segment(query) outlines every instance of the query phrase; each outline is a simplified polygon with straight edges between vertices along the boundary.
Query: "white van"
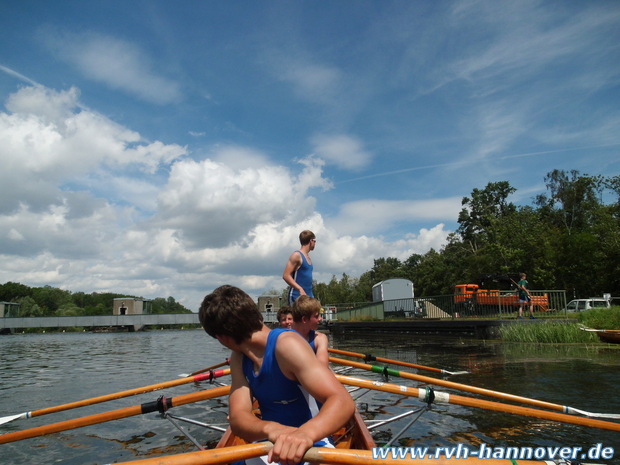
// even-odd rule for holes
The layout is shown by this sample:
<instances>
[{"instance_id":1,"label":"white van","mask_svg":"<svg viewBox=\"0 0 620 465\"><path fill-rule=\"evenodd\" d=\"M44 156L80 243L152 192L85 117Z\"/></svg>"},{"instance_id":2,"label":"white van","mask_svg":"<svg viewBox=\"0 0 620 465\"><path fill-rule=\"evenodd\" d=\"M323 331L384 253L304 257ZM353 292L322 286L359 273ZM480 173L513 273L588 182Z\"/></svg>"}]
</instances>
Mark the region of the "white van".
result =
<instances>
[{"instance_id":1,"label":"white van","mask_svg":"<svg viewBox=\"0 0 620 465\"><path fill-rule=\"evenodd\" d=\"M570 301L566 307L566 312L578 312L587 310L593 308L610 308L610 302L603 298L590 298L588 299L578 299Z\"/></svg>"}]
</instances>

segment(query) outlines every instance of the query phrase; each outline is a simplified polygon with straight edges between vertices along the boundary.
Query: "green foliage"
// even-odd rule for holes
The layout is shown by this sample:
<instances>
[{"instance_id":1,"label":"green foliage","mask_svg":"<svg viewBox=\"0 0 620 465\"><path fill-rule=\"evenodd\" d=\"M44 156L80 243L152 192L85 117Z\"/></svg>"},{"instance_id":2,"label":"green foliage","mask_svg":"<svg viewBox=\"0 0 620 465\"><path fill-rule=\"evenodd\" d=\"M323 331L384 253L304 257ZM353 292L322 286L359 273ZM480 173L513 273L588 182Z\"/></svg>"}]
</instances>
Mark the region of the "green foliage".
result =
<instances>
[{"instance_id":1,"label":"green foliage","mask_svg":"<svg viewBox=\"0 0 620 465\"><path fill-rule=\"evenodd\" d=\"M25 317L64 316L86 316L111 315L114 299L124 297L141 297L112 293L93 293L87 294L83 292L72 293L68 291L48 286L31 288L19 283L8 282L0 286L0 300L8 302L15 302L20 304L18 316ZM153 313L191 313L191 311L178 302L171 296L166 299L157 298L152 301L152 307Z\"/></svg>"},{"instance_id":2,"label":"green foliage","mask_svg":"<svg viewBox=\"0 0 620 465\"><path fill-rule=\"evenodd\" d=\"M15 300L20 304L19 316L24 317L37 317L44 316L43 311L33 298L29 296L26 296Z\"/></svg>"},{"instance_id":3,"label":"green foliage","mask_svg":"<svg viewBox=\"0 0 620 465\"><path fill-rule=\"evenodd\" d=\"M532 343L591 343L598 342L598 338L594 333L581 330L577 324L561 322L547 322L533 324L521 323L501 326L500 333L502 339L507 342Z\"/></svg>"},{"instance_id":4,"label":"green foliage","mask_svg":"<svg viewBox=\"0 0 620 465\"><path fill-rule=\"evenodd\" d=\"M8 282L0 286L0 301L9 302L16 302L20 298L30 296L32 292L32 289L25 285L18 283Z\"/></svg>"},{"instance_id":5,"label":"green foliage","mask_svg":"<svg viewBox=\"0 0 620 465\"><path fill-rule=\"evenodd\" d=\"M152 304L152 314L161 314L184 313L191 313L191 311L187 309L181 304L177 302L174 298L170 296L166 299L161 298L157 298L153 299Z\"/></svg>"},{"instance_id":6,"label":"green foliage","mask_svg":"<svg viewBox=\"0 0 620 465\"><path fill-rule=\"evenodd\" d=\"M596 329L620 330L620 306L615 306L608 309L604 308L597 308L578 313L578 320L586 327Z\"/></svg>"}]
</instances>

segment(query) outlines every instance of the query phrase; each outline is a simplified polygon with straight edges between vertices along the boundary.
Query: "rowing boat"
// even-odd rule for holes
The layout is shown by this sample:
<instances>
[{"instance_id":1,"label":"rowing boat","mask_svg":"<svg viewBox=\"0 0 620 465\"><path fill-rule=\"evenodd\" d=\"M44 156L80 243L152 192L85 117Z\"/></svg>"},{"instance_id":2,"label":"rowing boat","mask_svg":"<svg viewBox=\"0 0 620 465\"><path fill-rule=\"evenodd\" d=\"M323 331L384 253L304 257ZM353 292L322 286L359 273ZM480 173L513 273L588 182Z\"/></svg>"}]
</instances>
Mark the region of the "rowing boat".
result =
<instances>
[{"instance_id":1,"label":"rowing boat","mask_svg":"<svg viewBox=\"0 0 620 465\"><path fill-rule=\"evenodd\" d=\"M597 330L595 331L599 338L602 342L615 343L620 344L620 330Z\"/></svg>"},{"instance_id":2,"label":"rowing boat","mask_svg":"<svg viewBox=\"0 0 620 465\"><path fill-rule=\"evenodd\" d=\"M603 330L581 327L580 329L584 331L596 333L602 342L613 343L620 343L620 330Z\"/></svg>"},{"instance_id":3,"label":"rowing boat","mask_svg":"<svg viewBox=\"0 0 620 465\"><path fill-rule=\"evenodd\" d=\"M337 449L371 450L376 444L357 409L349 422L332 436L333 443ZM234 434L229 426L223 435L216 447L220 449L241 445L248 444L247 442Z\"/></svg>"}]
</instances>

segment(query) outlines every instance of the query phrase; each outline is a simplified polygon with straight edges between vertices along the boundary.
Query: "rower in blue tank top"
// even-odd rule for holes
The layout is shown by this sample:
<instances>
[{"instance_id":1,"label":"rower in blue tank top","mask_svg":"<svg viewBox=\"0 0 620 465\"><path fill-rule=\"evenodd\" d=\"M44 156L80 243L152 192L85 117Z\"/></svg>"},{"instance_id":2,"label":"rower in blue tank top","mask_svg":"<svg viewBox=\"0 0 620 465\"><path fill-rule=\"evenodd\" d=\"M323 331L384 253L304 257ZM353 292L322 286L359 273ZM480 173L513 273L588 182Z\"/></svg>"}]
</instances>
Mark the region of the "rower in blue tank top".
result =
<instances>
[{"instance_id":1,"label":"rower in blue tank top","mask_svg":"<svg viewBox=\"0 0 620 465\"><path fill-rule=\"evenodd\" d=\"M299 255L301 259L301 264L297 270L293 274L293 279L303 290L308 297L313 297L312 281L313 265L309 263L304 254L299 250L294 253ZM301 290L291 286L288 293L288 300L290 306L301 296Z\"/></svg>"},{"instance_id":2,"label":"rower in blue tank top","mask_svg":"<svg viewBox=\"0 0 620 465\"><path fill-rule=\"evenodd\" d=\"M229 421L233 433L249 442L269 440L275 444L268 455L260 460L271 462L300 463L307 450L315 444L320 444L345 424L355 411L355 406L349 394L326 366L318 360L306 340L294 331L285 329L271 330L264 325L261 314L252 298L241 290L232 286L221 286L203 300L199 314L200 321L206 332L232 351L230 362L232 382L229 398ZM260 418L255 415L253 409L253 398L257 399L261 413ZM319 411L313 398L323 402Z\"/></svg>"},{"instance_id":3,"label":"rower in blue tank top","mask_svg":"<svg viewBox=\"0 0 620 465\"><path fill-rule=\"evenodd\" d=\"M312 231L306 230L300 233L299 238L301 246L300 249L292 253L288 260L283 274L283 278L289 287L288 296L288 304L291 305L302 295L306 295L313 297L312 283L313 265L309 253L315 248L316 242L316 237Z\"/></svg>"},{"instance_id":4,"label":"rower in blue tank top","mask_svg":"<svg viewBox=\"0 0 620 465\"><path fill-rule=\"evenodd\" d=\"M293 323L292 328L299 333L308 342L315 353L318 360L329 368L328 339L326 335L317 331L318 326L322 320L321 313L322 308L320 303L317 299L307 296L300 296L291 307L293 318Z\"/></svg>"},{"instance_id":5,"label":"rower in blue tank top","mask_svg":"<svg viewBox=\"0 0 620 465\"><path fill-rule=\"evenodd\" d=\"M252 392L260 405L262 419L266 421L275 421L284 425L298 427L318 414L317 402L302 388L300 384L287 378L282 372L277 362L275 354L276 342L281 333L294 330L278 328L271 330L269 334L261 368L258 373L254 373L254 363L247 357L243 356L243 371Z\"/></svg>"}]
</instances>

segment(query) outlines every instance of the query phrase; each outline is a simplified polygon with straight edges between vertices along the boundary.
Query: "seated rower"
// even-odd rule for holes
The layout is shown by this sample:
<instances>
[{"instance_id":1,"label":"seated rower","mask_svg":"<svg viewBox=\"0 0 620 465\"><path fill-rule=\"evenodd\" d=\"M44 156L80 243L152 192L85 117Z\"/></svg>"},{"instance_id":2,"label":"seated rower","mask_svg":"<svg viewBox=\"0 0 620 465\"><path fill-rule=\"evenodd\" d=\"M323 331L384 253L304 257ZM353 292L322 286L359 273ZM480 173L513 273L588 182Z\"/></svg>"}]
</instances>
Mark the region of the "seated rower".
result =
<instances>
[{"instance_id":1,"label":"seated rower","mask_svg":"<svg viewBox=\"0 0 620 465\"><path fill-rule=\"evenodd\" d=\"M320 313L321 305L319 301L315 298L304 295L301 295L294 303L292 307L293 321L292 329L301 334L303 338L307 340L315 353L318 360L326 366L329 366L328 339L326 335L317 331L318 326L322 320Z\"/></svg>"},{"instance_id":2,"label":"seated rower","mask_svg":"<svg viewBox=\"0 0 620 465\"><path fill-rule=\"evenodd\" d=\"M290 307L282 307L277 313L277 318L281 328L291 329L293 322L292 312Z\"/></svg>"},{"instance_id":3,"label":"seated rower","mask_svg":"<svg viewBox=\"0 0 620 465\"><path fill-rule=\"evenodd\" d=\"M261 313L252 299L242 290L232 286L224 285L205 297L200 308L199 319L206 332L232 351L230 362L232 380L229 398L229 416L231 429L238 436L248 441L261 441L267 439L273 442L274 446L265 459L269 461L290 465L299 463L307 450L315 444L325 445L322 441L342 427L355 412L355 405L349 394L325 365L319 361L308 344L297 332L281 328L271 330L264 325ZM319 411L312 411L308 403L309 395L323 404ZM260 419L253 414L253 396L258 402L261 413Z\"/></svg>"}]
</instances>

